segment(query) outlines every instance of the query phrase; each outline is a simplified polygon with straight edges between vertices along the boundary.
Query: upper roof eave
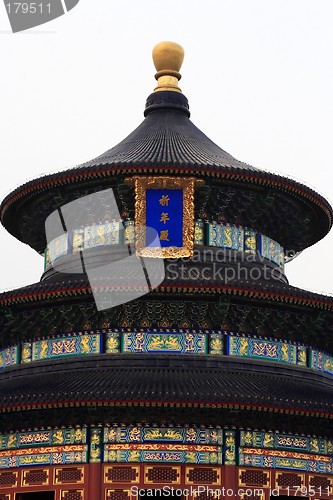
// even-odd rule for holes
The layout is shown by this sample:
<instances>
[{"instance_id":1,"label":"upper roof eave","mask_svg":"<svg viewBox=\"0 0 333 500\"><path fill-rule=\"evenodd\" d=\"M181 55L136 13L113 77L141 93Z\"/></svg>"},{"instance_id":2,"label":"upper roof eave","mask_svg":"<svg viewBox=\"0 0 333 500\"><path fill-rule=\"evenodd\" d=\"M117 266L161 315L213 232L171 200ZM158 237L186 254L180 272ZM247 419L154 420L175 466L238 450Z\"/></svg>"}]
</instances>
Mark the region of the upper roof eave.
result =
<instances>
[{"instance_id":1,"label":"upper roof eave","mask_svg":"<svg viewBox=\"0 0 333 500\"><path fill-rule=\"evenodd\" d=\"M188 104L186 97L175 92L158 92L148 97L144 120L132 133L117 145L103 154L75 168L44 176L30 181L16 189L5 198L0 206L0 216L2 224L14 235L13 227L15 216L15 209L24 201L56 188L82 182L116 175L147 174L163 175L168 174L192 175L202 177L214 177L229 181L238 181L248 184L266 186L271 189L281 190L315 207L323 223L321 233L314 242L321 238L330 230L333 220L333 210L327 200L310 188L290 178L260 170L238 160L214 143L189 120Z\"/></svg>"},{"instance_id":2,"label":"upper roof eave","mask_svg":"<svg viewBox=\"0 0 333 500\"><path fill-rule=\"evenodd\" d=\"M163 283L156 288L153 293L163 294L176 293L201 294L213 294L239 296L266 302L274 302L286 305L294 305L302 307L307 307L330 311L333 311L333 297L304 290L285 284L271 282L263 283L260 282L255 284L245 280L241 280L236 283L224 284L213 283L209 284L186 283ZM92 294L91 287L86 278L70 277L72 278L62 281L47 280L28 286L6 292L0 293L0 307L5 307L10 305L35 302L41 303L73 296L83 296ZM107 282L102 282L99 284L95 283L94 288L104 290L111 287L113 290L117 289ZM139 284L136 289L140 289Z\"/></svg>"}]
</instances>

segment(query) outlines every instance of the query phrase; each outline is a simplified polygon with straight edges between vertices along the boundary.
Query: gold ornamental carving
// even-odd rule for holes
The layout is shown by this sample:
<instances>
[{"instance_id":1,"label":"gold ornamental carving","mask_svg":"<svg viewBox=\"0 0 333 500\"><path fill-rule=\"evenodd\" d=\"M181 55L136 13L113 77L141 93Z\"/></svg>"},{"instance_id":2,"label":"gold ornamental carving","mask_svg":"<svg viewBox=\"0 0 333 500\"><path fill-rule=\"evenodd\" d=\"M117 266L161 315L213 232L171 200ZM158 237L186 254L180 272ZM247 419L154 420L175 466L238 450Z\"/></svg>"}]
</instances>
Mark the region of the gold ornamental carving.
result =
<instances>
[{"instance_id":1,"label":"gold ornamental carving","mask_svg":"<svg viewBox=\"0 0 333 500\"><path fill-rule=\"evenodd\" d=\"M186 178L163 176L134 176L125 180L135 188L135 217L136 239L136 251L138 256L145 257L179 258L193 256L194 242L194 190L195 186L203 184L203 181L191 177ZM146 231L139 228L146 228L146 189L166 189L170 190L175 189L183 191L183 211L182 215L183 229L182 233L183 243L183 247L146 247Z\"/></svg>"}]
</instances>

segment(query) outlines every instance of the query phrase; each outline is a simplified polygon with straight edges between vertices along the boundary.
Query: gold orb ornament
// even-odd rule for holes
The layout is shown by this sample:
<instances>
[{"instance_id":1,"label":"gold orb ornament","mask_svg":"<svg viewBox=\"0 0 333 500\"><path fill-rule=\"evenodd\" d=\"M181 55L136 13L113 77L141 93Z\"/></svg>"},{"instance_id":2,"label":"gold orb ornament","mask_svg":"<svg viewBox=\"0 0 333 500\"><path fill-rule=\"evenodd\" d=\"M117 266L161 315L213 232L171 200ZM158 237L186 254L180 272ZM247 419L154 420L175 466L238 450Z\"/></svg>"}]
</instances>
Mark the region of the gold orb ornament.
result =
<instances>
[{"instance_id":1,"label":"gold orb ornament","mask_svg":"<svg viewBox=\"0 0 333 500\"><path fill-rule=\"evenodd\" d=\"M154 47L152 55L155 67L157 72L155 75L158 84L154 91L172 91L181 92L181 90L178 86L178 81L180 80L181 76L179 72L184 59L184 50L178 43L168 42L161 42Z\"/></svg>"}]
</instances>

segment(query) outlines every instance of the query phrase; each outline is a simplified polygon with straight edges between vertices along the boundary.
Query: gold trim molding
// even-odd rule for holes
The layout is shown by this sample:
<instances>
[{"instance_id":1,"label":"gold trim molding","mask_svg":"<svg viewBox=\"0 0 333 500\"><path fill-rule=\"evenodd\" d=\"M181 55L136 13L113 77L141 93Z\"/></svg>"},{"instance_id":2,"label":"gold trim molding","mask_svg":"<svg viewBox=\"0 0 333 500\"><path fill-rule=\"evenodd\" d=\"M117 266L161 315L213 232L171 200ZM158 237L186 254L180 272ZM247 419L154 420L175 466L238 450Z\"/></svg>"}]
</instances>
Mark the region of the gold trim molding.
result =
<instances>
[{"instance_id":1,"label":"gold trim molding","mask_svg":"<svg viewBox=\"0 0 333 500\"><path fill-rule=\"evenodd\" d=\"M196 179L192 177L187 178L163 176L135 176L130 178L126 178L125 182L134 186L135 192L135 215L136 237L136 249L137 255L144 257L180 258L193 256L194 242L194 189L196 185L202 185L205 181ZM137 230L141 227L146 227L146 189L179 189L183 190L183 247L169 247L157 248L146 247L145 240L145 231Z\"/></svg>"}]
</instances>

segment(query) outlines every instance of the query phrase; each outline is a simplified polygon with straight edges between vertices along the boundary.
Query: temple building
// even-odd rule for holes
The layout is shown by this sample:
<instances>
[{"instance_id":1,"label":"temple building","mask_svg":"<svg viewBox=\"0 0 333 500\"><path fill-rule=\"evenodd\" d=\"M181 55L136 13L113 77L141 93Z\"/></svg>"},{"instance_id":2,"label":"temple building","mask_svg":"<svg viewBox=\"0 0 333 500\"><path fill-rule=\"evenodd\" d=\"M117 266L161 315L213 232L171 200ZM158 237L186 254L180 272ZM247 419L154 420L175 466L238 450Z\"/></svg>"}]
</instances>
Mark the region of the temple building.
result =
<instances>
[{"instance_id":1,"label":"temple building","mask_svg":"<svg viewBox=\"0 0 333 500\"><path fill-rule=\"evenodd\" d=\"M173 42L162 42L153 49L157 86L147 99L142 123L124 140L100 156L76 168L35 179L14 190L0 205L1 224L15 237L45 257L45 267L40 282L0 294L0 500L130 500L150 496L175 496L184 500L219 498L254 500L295 497L317 500L333 498L333 298L290 286L285 271L288 262L327 234L332 225L332 208L322 196L292 179L260 170L238 160L215 144L192 123L187 99L178 86L184 50ZM206 94L207 105L214 101Z\"/></svg>"}]
</instances>

